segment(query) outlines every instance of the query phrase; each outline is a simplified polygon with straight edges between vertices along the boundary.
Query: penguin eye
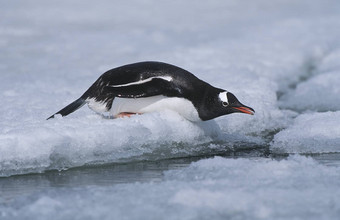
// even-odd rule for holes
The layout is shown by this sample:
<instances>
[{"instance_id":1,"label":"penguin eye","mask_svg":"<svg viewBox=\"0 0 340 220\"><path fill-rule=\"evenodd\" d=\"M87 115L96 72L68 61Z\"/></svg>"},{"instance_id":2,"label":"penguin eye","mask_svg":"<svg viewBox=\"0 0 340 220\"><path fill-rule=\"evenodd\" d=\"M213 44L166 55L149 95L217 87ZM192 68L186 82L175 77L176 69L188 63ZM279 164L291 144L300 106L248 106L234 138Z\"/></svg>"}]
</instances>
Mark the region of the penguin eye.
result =
<instances>
[{"instance_id":1,"label":"penguin eye","mask_svg":"<svg viewBox=\"0 0 340 220\"><path fill-rule=\"evenodd\" d=\"M227 107L228 106L228 102L222 102L222 106Z\"/></svg>"}]
</instances>

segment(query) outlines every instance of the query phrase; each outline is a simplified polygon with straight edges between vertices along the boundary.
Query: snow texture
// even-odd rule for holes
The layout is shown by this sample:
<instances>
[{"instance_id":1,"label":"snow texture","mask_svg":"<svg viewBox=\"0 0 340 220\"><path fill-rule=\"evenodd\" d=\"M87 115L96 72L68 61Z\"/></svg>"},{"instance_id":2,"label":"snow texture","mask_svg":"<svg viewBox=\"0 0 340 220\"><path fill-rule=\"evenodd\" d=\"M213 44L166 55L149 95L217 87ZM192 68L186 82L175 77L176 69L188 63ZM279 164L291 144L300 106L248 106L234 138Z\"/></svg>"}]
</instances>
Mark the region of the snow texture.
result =
<instances>
[{"instance_id":1,"label":"snow texture","mask_svg":"<svg viewBox=\"0 0 340 220\"><path fill-rule=\"evenodd\" d=\"M337 1L318 2L302 1L278 1L274 4L268 1L248 1L246 5L229 1L222 3L215 1L204 3L155 2L151 1L119 2L102 1L95 3L80 1L64 2L44 1L15 3L6 1L0 10L1 83L0 92L2 99L0 129L0 174L4 176L14 174L43 171L47 169L61 169L95 163L109 163L115 161L145 159L145 153L158 158L179 156L167 148L183 143L185 155L194 155L213 142L222 142L221 149L225 146L236 147L247 145L269 144L271 135L281 130L275 138L275 150L279 147L282 151L300 148L299 152L324 152L324 146L315 147L317 143L310 140L303 150L297 142L290 141L290 147L277 144L286 142L282 140L286 128L291 129L297 115L303 115L313 110L316 118L319 112L338 111L340 102L338 94L340 37L339 5ZM102 73L111 68L143 60L158 60L175 64L188 70L207 82L232 92L245 104L254 108L257 113L253 116L237 114L221 117L212 122L195 124L186 121L172 113L156 113L114 121L101 118L85 107L65 118L44 121L52 114L79 97ZM318 139L318 144L326 145L330 142L340 145L335 137ZM330 114L328 120L340 121L338 114ZM339 129L339 124L327 129L332 134ZM294 138L306 137L304 133L296 130ZM318 128L316 120L309 120L310 126ZM324 134L325 129L318 129L315 133ZM157 152L168 151L166 155ZM330 149L339 152L334 146Z\"/></svg>"},{"instance_id":2,"label":"snow texture","mask_svg":"<svg viewBox=\"0 0 340 220\"><path fill-rule=\"evenodd\" d=\"M61 170L78 166L208 155L245 148L269 147L270 153L340 153L340 103L339 97L340 69L340 2L336 0L220 1L161 1L151 0L135 1L37 0L33 1L2 1L0 9L0 179L12 175L42 172L55 169ZM141 215L147 219L212 219L336 219L340 216L339 189L340 176L339 166L325 166L307 157L291 156L287 160L277 161L264 158L260 160L216 158L197 162L184 169L165 173L165 180L159 183L144 183L124 184L102 188L93 186L88 188L54 189L18 198L8 204L0 203L0 219L114 219L139 219ZM182 67L208 83L232 92L244 104L255 109L255 115L233 114L202 123L193 123L170 111L159 112L112 120L104 118L85 107L64 118L45 119L79 97L102 73L117 66L147 60L163 61Z\"/></svg>"},{"instance_id":3,"label":"snow texture","mask_svg":"<svg viewBox=\"0 0 340 220\"><path fill-rule=\"evenodd\" d=\"M339 121L333 119L340 118L340 111L336 112L314 113L309 113L303 114L297 117L294 121L294 123L284 130L275 135L272 145L273 149L279 152L298 153L315 153L313 152L325 153L340 152L340 132Z\"/></svg>"},{"instance_id":4,"label":"snow texture","mask_svg":"<svg viewBox=\"0 0 340 220\"><path fill-rule=\"evenodd\" d=\"M317 163L313 159L300 156L292 156L287 159L279 161L268 159L259 161L248 159L227 159L219 157L199 161L181 170L169 171L165 173L165 181L160 182L125 184L102 188L94 186L85 188L78 187L66 190L62 188L52 190L23 197L17 201L13 201L14 205L0 205L0 216L4 219L96 219L139 219L143 217L150 219L338 219L340 212L340 194L339 187L340 171L339 167L330 167Z\"/></svg>"}]
</instances>

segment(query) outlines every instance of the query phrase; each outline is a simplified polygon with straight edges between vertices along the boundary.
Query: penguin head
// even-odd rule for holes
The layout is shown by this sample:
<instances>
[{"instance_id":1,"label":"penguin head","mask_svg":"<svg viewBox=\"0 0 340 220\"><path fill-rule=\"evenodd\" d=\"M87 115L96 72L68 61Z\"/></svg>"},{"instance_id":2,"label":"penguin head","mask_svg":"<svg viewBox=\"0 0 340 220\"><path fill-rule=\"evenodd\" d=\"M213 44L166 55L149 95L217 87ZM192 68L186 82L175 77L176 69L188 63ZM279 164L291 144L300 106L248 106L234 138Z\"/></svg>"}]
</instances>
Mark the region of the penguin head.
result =
<instances>
[{"instance_id":1,"label":"penguin head","mask_svg":"<svg viewBox=\"0 0 340 220\"><path fill-rule=\"evenodd\" d=\"M220 114L222 115L234 113L243 113L252 115L256 112L252 108L244 105L237 99L235 95L230 92L226 91L223 91L218 94L218 101L217 105L221 105L219 107Z\"/></svg>"},{"instance_id":2,"label":"penguin head","mask_svg":"<svg viewBox=\"0 0 340 220\"><path fill-rule=\"evenodd\" d=\"M213 119L217 117L233 113L243 113L252 115L256 112L252 108L244 105L230 92L221 89L211 88L206 94L202 100L201 105L197 108L200 118L204 121Z\"/></svg>"}]
</instances>

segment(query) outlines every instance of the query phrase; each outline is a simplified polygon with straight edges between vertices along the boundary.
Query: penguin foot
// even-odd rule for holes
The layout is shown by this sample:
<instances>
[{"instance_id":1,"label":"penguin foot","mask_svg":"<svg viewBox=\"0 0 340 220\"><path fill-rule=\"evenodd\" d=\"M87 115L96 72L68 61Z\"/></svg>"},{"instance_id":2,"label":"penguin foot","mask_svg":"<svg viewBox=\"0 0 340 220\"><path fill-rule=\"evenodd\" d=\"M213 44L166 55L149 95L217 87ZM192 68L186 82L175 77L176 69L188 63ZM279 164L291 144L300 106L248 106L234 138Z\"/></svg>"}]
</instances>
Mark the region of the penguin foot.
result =
<instances>
[{"instance_id":1,"label":"penguin foot","mask_svg":"<svg viewBox=\"0 0 340 220\"><path fill-rule=\"evenodd\" d=\"M119 118L130 117L133 115L137 115L135 114L140 115L140 113L125 112L121 112L123 113L119 113L119 114L115 116L115 118Z\"/></svg>"}]
</instances>

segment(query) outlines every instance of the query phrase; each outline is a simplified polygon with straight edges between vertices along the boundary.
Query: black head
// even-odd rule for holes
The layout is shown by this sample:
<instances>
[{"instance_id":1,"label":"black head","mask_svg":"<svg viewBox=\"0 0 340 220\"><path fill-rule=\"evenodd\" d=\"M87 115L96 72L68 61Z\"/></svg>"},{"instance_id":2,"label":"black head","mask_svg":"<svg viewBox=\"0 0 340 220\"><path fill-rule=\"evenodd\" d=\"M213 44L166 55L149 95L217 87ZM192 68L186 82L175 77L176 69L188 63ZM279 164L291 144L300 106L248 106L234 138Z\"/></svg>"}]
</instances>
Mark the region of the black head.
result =
<instances>
[{"instance_id":1,"label":"black head","mask_svg":"<svg viewBox=\"0 0 340 220\"><path fill-rule=\"evenodd\" d=\"M217 93L211 94L210 98L206 99L204 103L204 110L200 112L200 116L202 120L209 120L220 116L229 114L234 113L243 113L252 115L256 112L252 108L244 105L231 93L226 91L220 90Z\"/></svg>"}]
</instances>

